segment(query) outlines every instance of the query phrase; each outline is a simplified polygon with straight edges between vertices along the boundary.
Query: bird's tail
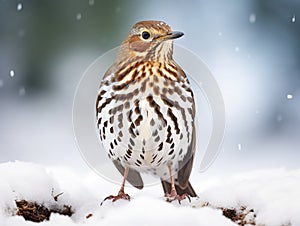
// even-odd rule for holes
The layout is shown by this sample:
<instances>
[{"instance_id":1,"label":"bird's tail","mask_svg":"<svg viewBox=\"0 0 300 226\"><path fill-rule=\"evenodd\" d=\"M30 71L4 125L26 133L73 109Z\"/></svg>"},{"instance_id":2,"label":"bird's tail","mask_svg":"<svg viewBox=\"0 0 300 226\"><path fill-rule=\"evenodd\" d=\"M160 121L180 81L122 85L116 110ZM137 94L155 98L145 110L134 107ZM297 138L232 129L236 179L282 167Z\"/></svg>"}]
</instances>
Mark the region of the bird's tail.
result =
<instances>
[{"instance_id":1,"label":"bird's tail","mask_svg":"<svg viewBox=\"0 0 300 226\"><path fill-rule=\"evenodd\" d=\"M183 187L185 188L178 186L180 185L175 184L175 188L178 195L181 195L186 194L190 196L191 197L197 197L197 195L192 186L190 182L188 182L186 187ZM162 180L161 181L163 188L165 194L169 194L171 191L171 184L169 182Z\"/></svg>"}]
</instances>

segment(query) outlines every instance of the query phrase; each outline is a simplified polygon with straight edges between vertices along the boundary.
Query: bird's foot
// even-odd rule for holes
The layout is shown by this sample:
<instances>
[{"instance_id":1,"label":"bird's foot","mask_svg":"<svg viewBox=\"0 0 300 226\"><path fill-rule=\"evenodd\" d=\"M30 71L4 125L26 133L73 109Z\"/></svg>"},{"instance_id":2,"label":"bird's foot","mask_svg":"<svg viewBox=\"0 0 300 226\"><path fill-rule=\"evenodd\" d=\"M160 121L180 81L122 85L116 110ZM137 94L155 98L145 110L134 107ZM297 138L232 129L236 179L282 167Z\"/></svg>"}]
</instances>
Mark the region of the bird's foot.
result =
<instances>
[{"instance_id":1,"label":"bird's foot","mask_svg":"<svg viewBox=\"0 0 300 226\"><path fill-rule=\"evenodd\" d=\"M189 202L191 202L190 196L187 194L178 195L177 192L172 190L170 194L167 194L165 195L166 199L167 202L171 202L175 200L176 200L180 203L178 204L181 204L181 201L187 198L188 198Z\"/></svg>"},{"instance_id":2,"label":"bird's foot","mask_svg":"<svg viewBox=\"0 0 300 226\"><path fill-rule=\"evenodd\" d=\"M131 201L129 200L131 199L129 195L121 191L118 193L119 194L115 196L111 195L107 197L102 201L100 205L101 205L107 200L112 200L110 201L114 202L120 199Z\"/></svg>"}]
</instances>

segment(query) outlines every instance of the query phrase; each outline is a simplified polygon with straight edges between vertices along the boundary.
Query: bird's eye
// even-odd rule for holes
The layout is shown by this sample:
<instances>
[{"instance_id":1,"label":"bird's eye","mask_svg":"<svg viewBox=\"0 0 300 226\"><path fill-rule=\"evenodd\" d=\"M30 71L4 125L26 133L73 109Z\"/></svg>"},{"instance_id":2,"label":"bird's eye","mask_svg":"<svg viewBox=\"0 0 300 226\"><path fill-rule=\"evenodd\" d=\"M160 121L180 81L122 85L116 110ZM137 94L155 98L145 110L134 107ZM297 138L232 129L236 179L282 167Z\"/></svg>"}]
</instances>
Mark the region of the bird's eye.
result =
<instances>
[{"instance_id":1,"label":"bird's eye","mask_svg":"<svg viewBox=\"0 0 300 226\"><path fill-rule=\"evenodd\" d=\"M150 33L146 31L143 31L142 33L142 37L145 41L146 40L150 38Z\"/></svg>"}]
</instances>

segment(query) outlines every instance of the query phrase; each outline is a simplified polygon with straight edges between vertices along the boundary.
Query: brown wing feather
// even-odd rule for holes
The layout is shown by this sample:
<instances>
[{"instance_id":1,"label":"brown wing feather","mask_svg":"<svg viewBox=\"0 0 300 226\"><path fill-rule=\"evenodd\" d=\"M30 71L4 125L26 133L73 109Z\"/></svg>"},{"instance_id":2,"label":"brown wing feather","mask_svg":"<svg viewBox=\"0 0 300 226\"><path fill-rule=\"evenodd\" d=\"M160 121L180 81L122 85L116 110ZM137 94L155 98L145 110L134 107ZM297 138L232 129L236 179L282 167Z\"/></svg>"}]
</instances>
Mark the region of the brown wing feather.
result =
<instances>
[{"instance_id":1,"label":"brown wing feather","mask_svg":"<svg viewBox=\"0 0 300 226\"><path fill-rule=\"evenodd\" d=\"M192 186L190 183L189 181L186 187L187 188L182 189L180 186L175 184L175 188L178 195L182 195L187 194L191 197L197 197L197 195ZM171 190L171 184L169 182L161 180L161 181L163 188L165 194L170 194Z\"/></svg>"},{"instance_id":2,"label":"brown wing feather","mask_svg":"<svg viewBox=\"0 0 300 226\"><path fill-rule=\"evenodd\" d=\"M194 157L196 146L196 136L195 123L193 120L192 127L192 139L190 145L188 146L188 150L183 160L179 162L178 181L180 187L184 188L188 185L189 179L191 172L193 164ZM192 115L194 121L195 115L195 103L193 100L192 109ZM192 96L193 98L193 94L192 92Z\"/></svg>"},{"instance_id":3,"label":"brown wing feather","mask_svg":"<svg viewBox=\"0 0 300 226\"><path fill-rule=\"evenodd\" d=\"M129 169L128 176L127 175L127 180L130 184L139 189L142 189L143 187L143 181L141 177L140 173L135 170L131 169ZM113 162L115 166L122 175L123 176L124 174L125 168L121 165L119 161L115 160L113 160Z\"/></svg>"},{"instance_id":4,"label":"brown wing feather","mask_svg":"<svg viewBox=\"0 0 300 226\"><path fill-rule=\"evenodd\" d=\"M195 143L196 145L195 139L196 135L195 131L195 127L193 124L193 128L192 139L191 143L188 147L188 149L187 153L182 161L179 162L178 180L178 183L181 188L186 188L188 184L193 164L195 149Z\"/></svg>"},{"instance_id":5,"label":"brown wing feather","mask_svg":"<svg viewBox=\"0 0 300 226\"><path fill-rule=\"evenodd\" d=\"M183 160L179 162L178 181L178 183L181 188L181 189L185 189L190 185L189 183L189 179L191 172L193 164L194 157L196 145L196 135L195 124L193 120L192 127L192 139L187 151L187 152ZM178 69L178 73L180 74L179 78L185 78L187 77L185 73L179 65L177 63ZM193 100L192 109L192 117L194 121L195 115L195 103ZM192 98L194 98L193 92L191 92Z\"/></svg>"}]
</instances>

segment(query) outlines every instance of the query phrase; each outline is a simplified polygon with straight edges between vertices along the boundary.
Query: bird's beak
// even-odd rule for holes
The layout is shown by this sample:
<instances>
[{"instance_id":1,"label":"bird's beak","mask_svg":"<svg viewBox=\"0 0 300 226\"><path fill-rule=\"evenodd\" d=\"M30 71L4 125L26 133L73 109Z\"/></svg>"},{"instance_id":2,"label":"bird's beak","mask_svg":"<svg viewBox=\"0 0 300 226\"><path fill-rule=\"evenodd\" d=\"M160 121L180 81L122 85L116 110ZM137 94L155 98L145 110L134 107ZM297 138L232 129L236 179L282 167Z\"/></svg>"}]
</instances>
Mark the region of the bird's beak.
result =
<instances>
[{"instance_id":1,"label":"bird's beak","mask_svg":"<svg viewBox=\"0 0 300 226\"><path fill-rule=\"evenodd\" d=\"M159 39L164 41L167 40L171 40L179 38L183 36L185 34L182 32L176 31L172 31L174 32L169 33L166 35L160 36Z\"/></svg>"}]
</instances>

